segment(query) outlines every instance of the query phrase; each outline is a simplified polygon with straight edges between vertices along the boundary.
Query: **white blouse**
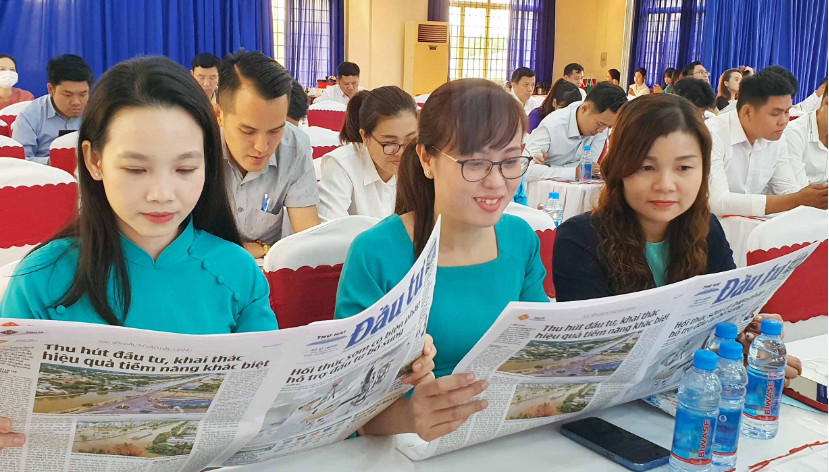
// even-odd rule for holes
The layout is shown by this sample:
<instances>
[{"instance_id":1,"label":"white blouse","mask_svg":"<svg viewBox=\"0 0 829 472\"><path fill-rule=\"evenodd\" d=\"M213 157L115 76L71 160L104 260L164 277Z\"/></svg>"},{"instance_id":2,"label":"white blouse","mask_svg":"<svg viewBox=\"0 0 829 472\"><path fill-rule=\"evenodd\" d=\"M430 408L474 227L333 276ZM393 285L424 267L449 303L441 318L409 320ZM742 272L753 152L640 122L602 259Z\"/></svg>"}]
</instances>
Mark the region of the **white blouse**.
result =
<instances>
[{"instance_id":1,"label":"white blouse","mask_svg":"<svg viewBox=\"0 0 829 472\"><path fill-rule=\"evenodd\" d=\"M634 95L638 97L643 95L650 94L651 92L647 85L644 82L641 86L637 86L635 83L630 85L629 90L633 91Z\"/></svg>"},{"instance_id":2,"label":"white blouse","mask_svg":"<svg viewBox=\"0 0 829 472\"><path fill-rule=\"evenodd\" d=\"M349 215L365 215L382 219L393 213L396 195L396 176L392 176L387 183L382 181L366 148L362 143L352 143L341 147L321 157L321 178L319 183L320 201L318 205L318 212L321 219L327 221Z\"/></svg>"},{"instance_id":3,"label":"white blouse","mask_svg":"<svg viewBox=\"0 0 829 472\"><path fill-rule=\"evenodd\" d=\"M811 184L826 182L829 177L827 170L827 162L829 158L829 151L820 140L817 126L816 111L813 111L788 123L783 135L787 142L790 162L798 184L802 187Z\"/></svg>"}]
</instances>

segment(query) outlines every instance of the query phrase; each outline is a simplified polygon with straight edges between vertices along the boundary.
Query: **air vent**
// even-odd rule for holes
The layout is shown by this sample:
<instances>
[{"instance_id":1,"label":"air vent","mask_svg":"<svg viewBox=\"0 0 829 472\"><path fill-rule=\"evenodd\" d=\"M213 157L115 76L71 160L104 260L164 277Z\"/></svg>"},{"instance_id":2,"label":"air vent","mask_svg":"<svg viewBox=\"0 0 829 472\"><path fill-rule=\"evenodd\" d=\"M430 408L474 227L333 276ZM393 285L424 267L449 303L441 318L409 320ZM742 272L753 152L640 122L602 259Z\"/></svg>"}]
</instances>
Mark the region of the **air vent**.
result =
<instances>
[{"instance_id":1,"label":"air vent","mask_svg":"<svg viewBox=\"0 0 829 472\"><path fill-rule=\"evenodd\" d=\"M418 42L447 44L449 42L448 33L448 24L418 24L418 36L417 38Z\"/></svg>"}]
</instances>

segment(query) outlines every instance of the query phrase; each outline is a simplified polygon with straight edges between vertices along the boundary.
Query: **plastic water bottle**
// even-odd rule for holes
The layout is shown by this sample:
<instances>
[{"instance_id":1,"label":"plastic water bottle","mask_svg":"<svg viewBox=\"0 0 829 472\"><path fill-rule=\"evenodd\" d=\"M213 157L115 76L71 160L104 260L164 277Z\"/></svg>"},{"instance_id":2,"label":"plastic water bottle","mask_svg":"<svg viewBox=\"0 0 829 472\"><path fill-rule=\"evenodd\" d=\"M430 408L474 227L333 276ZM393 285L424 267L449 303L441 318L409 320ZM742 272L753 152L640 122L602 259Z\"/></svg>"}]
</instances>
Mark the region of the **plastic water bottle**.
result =
<instances>
[{"instance_id":1,"label":"plastic water bottle","mask_svg":"<svg viewBox=\"0 0 829 472\"><path fill-rule=\"evenodd\" d=\"M593 163L590 151L592 146L588 145L585 145L582 151L578 156L579 164L580 181L589 181L592 179L593 171Z\"/></svg>"},{"instance_id":2,"label":"plastic water bottle","mask_svg":"<svg viewBox=\"0 0 829 472\"><path fill-rule=\"evenodd\" d=\"M718 414L721 388L720 381L715 372L718 361L717 355L707 350L698 350L694 355L693 366L685 375L678 389L678 404L669 466L672 471L704 472L711 471L713 442Z\"/></svg>"},{"instance_id":3,"label":"plastic water bottle","mask_svg":"<svg viewBox=\"0 0 829 472\"><path fill-rule=\"evenodd\" d=\"M751 344L748 357L748 385L741 431L746 436L759 439L770 439L776 436L778 428L778 418L787 362L786 349L780 337L782 330L782 322L774 319L764 319L761 324L761 333Z\"/></svg>"},{"instance_id":4,"label":"plastic water bottle","mask_svg":"<svg viewBox=\"0 0 829 472\"><path fill-rule=\"evenodd\" d=\"M563 219L563 206L559 198L559 192L550 192L549 197L544 207L544 212L550 216L553 221L556 228L560 225Z\"/></svg>"},{"instance_id":5,"label":"plastic water bottle","mask_svg":"<svg viewBox=\"0 0 829 472\"><path fill-rule=\"evenodd\" d=\"M743 364L743 348L741 344L732 340L724 340L719 347L719 360L716 372L721 384L722 389L720 398L719 411L714 439L713 453L712 460L715 472L726 472L736 470L738 440L740 432L740 423L745 399L747 380L747 374Z\"/></svg>"},{"instance_id":6,"label":"plastic water bottle","mask_svg":"<svg viewBox=\"0 0 829 472\"><path fill-rule=\"evenodd\" d=\"M735 324L727 322L721 322L716 325L715 330L715 337L710 340L704 348L718 354L722 342L727 341L735 341L738 335L738 329Z\"/></svg>"}]
</instances>

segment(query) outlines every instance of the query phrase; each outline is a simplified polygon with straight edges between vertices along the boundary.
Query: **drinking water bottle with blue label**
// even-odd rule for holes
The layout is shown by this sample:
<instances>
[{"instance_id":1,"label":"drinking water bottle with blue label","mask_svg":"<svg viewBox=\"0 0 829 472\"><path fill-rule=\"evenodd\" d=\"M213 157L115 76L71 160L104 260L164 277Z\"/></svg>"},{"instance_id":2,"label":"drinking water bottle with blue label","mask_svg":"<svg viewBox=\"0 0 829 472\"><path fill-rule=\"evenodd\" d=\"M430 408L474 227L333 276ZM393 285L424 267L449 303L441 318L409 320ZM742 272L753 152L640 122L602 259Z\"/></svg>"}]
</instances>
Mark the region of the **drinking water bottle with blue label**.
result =
<instances>
[{"instance_id":1,"label":"drinking water bottle with blue label","mask_svg":"<svg viewBox=\"0 0 829 472\"><path fill-rule=\"evenodd\" d=\"M743 362L743 345L733 340L724 340L719 347L719 359L716 373L720 381L722 390L720 396L719 413L714 438L712 462L716 472L726 472L735 470L737 459L737 449L740 430L740 423L745 399L747 380L747 375Z\"/></svg>"},{"instance_id":2,"label":"drinking water bottle with blue label","mask_svg":"<svg viewBox=\"0 0 829 472\"><path fill-rule=\"evenodd\" d=\"M589 181L592 179L593 171L593 163L591 155L591 146L586 144L583 148L582 152L580 152L578 157L579 163L580 168L579 169L580 176L579 181Z\"/></svg>"},{"instance_id":3,"label":"drinking water bottle with blue label","mask_svg":"<svg viewBox=\"0 0 829 472\"><path fill-rule=\"evenodd\" d=\"M559 198L559 192L550 192L549 197L544 207L544 212L550 216L553 221L556 228L560 225L563 219L563 206Z\"/></svg>"},{"instance_id":4,"label":"drinking water bottle with blue label","mask_svg":"<svg viewBox=\"0 0 829 472\"><path fill-rule=\"evenodd\" d=\"M763 319L761 325L761 333L751 344L748 356L748 384L741 430L743 434L749 437L760 439L771 439L775 437L778 429L779 411L787 363L786 348L781 339L782 327L782 322L774 319Z\"/></svg>"},{"instance_id":5,"label":"drinking water bottle with blue label","mask_svg":"<svg viewBox=\"0 0 829 472\"><path fill-rule=\"evenodd\" d=\"M727 340L730 341L735 341L738 335L738 329L735 324L727 322L722 322L716 324L715 331L715 337L713 338L706 344L705 349L718 353L721 343Z\"/></svg>"},{"instance_id":6,"label":"drinking water bottle with blue label","mask_svg":"<svg viewBox=\"0 0 829 472\"><path fill-rule=\"evenodd\" d=\"M707 472L711 470L713 442L719 408L721 388L720 381L715 372L718 361L717 355L707 350L699 350L694 354L693 365L686 373L678 389L678 403L669 466L671 470L685 472Z\"/></svg>"}]
</instances>

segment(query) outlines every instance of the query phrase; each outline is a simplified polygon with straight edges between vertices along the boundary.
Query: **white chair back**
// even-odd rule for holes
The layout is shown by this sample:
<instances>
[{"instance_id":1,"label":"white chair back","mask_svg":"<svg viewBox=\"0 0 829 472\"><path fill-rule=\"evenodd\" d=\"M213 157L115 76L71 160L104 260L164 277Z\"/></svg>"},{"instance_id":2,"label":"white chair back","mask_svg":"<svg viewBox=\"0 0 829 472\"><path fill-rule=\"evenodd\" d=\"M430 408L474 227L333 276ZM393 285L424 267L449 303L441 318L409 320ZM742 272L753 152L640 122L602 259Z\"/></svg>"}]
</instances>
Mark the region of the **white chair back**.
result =
<instances>
[{"instance_id":1,"label":"white chair back","mask_svg":"<svg viewBox=\"0 0 829 472\"><path fill-rule=\"evenodd\" d=\"M31 101L25 101L12 104L0 109L0 116L17 116L27 107L31 104Z\"/></svg>"},{"instance_id":2,"label":"white chair back","mask_svg":"<svg viewBox=\"0 0 829 472\"><path fill-rule=\"evenodd\" d=\"M801 206L781 214L759 225L750 232L746 243L747 252L777 248L807 242L821 241L829 237L829 212L811 207Z\"/></svg>"},{"instance_id":3,"label":"white chair back","mask_svg":"<svg viewBox=\"0 0 829 472\"><path fill-rule=\"evenodd\" d=\"M309 112L318 110L323 111L336 111L345 112L347 108L347 105L336 101L330 100L327 100L315 103L314 103L309 106Z\"/></svg>"},{"instance_id":4,"label":"white chair back","mask_svg":"<svg viewBox=\"0 0 829 472\"><path fill-rule=\"evenodd\" d=\"M62 136L55 138L50 145L50 150L57 149L73 149L77 148L78 142L79 131L73 131L73 132L65 134Z\"/></svg>"},{"instance_id":5,"label":"white chair back","mask_svg":"<svg viewBox=\"0 0 829 472\"><path fill-rule=\"evenodd\" d=\"M330 129L316 126L310 126L303 129L309 137L310 142L312 147L329 146L340 146L339 133Z\"/></svg>"}]
</instances>

